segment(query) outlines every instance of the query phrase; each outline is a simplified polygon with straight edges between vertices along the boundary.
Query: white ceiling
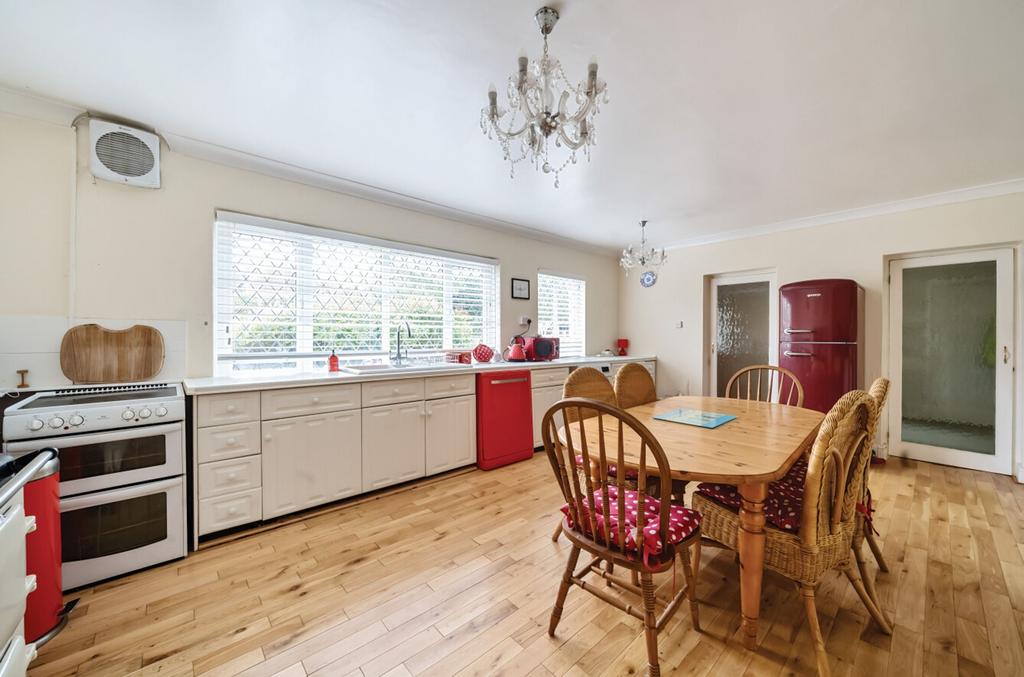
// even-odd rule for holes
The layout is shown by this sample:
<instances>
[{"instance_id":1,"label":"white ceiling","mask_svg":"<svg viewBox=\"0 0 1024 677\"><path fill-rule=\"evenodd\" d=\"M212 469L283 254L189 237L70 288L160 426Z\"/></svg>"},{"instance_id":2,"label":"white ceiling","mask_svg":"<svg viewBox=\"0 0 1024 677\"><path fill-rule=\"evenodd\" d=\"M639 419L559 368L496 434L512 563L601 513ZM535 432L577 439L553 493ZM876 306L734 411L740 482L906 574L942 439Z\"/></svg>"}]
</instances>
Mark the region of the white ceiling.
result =
<instances>
[{"instance_id":1,"label":"white ceiling","mask_svg":"<svg viewBox=\"0 0 1024 677\"><path fill-rule=\"evenodd\" d=\"M598 118L598 142L592 162L569 169L556 191L549 177L523 167L511 181L497 145L484 137L477 123L489 83L503 84L523 48L534 58L541 45L532 14L543 3L502 0L381 0L360 2L126 1L95 3L0 0L0 84L139 121L163 132L209 142L481 215L601 245L618 246L637 238L636 220L648 218L653 241L663 244L819 214L1024 177L1024 3L1017 0L810 0L779 2L575 0L551 3L563 13L550 44L572 79L583 79L588 59L596 55L611 98Z\"/></svg>"}]
</instances>

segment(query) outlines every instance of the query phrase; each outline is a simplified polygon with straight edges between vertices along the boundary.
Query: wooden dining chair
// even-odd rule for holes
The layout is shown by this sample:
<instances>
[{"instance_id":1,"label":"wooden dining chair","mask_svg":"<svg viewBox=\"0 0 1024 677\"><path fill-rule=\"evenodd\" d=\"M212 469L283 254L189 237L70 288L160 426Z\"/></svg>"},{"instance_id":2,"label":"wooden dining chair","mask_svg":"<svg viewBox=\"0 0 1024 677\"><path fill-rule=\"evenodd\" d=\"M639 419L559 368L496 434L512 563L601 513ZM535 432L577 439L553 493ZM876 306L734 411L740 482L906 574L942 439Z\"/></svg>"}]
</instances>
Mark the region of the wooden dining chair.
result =
<instances>
[{"instance_id":1,"label":"wooden dining chair","mask_svg":"<svg viewBox=\"0 0 1024 677\"><path fill-rule=\"evenodd\" d=\"M824 418L804 469L800 469L802 458L782 480L771 483L764 505L765 533L764 566L796 582L803 597L808 624L814 644L819 675L830 675L828 660L816 610L815 593L818 584L829 570L840 570L845 574L870 614L886 634L892 634L891 624L868 593L851 558L853 537L859 526L856 505L861 499L866 466L870 460L870 442L876 429L878 408L874 398L864 391L852 391L843 396ZM699 491L693 498L693 506L703 514L702 531L708 537L735 551L740 525L738 492L733 500L726 491L712 497Z\"/></svg>"},{"instance_id":2,"label":"wooden dining chair","mask_svg":"<svg viewBox=\"0 0 1024 677\"><path fill-rule=\"evenodd\" d=\"M649 371L642 365L638 363L628 363L619 369L615 375L614 390L619 406L623 409L628 409L632 407L656 401L657 397L654 381Z\"/></svg>"},{"instance_id":3,"label":"wooden dining chair","mask_svg":"<svg viewBox=\"0 0 1024 677\"><path fill-rule=\"evenodd\" d=\"M802 385L794 373L783 367L762 364L745 367L734 373L727 383L724 396L728 398L780 403L799 407L803 405L804 393Z\"/></svg>"},{"instance_id":4,"label":"wooden dining chair","mask_svg":"<svg viewBox=\"0 0 1024 677\"><path fill-rule=\"evenodd\" d=\"M545 450L564 498L562 527L572 546L550 618L549 635L554 636L570 586L577 586L642 621L646 638L649 675L659 676L658 633L663 630L683 601L688 599L693 627L699 631L699 613L689 548L700 539L700 513L653 497L645 490L628 489L623 475L608 475L608 464L624 465L624 439L639 440L639 486L648 487L648 466L657 467L657 481L664 496L670 489L670 465L660 444L647 428L629 413L607 403L581 398L562 399L546 412L541 426ZM653 575L672 568L677 555L681 561L686 587L676 592L658 614ZM587 435L583 425L566 425L564 444L558 439L558 414L565 420L581 421L596 415L598 434ZM626 597L639 597L639 607L584 579L593 573ZM638 585L615 576L614 565L637 573ZM582 550L590 554L590 561L577 569ZM578 459L582 457L584 468L597 467L599 472L582 472Z\"/></svg>"}]
</instances>

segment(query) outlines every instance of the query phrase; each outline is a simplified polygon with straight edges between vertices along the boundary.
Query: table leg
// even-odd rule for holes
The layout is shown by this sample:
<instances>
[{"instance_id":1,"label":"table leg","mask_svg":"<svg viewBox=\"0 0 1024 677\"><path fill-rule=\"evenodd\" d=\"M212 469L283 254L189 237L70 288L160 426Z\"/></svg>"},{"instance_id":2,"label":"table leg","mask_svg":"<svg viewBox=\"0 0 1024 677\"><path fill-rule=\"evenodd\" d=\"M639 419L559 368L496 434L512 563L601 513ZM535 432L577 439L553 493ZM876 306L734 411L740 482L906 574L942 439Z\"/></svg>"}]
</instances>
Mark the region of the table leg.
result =
<instances>
[{"instance_id":1,"label":"table leg","mask_svg":"<svg viewBox=\"0 0 1024 677\"><path fill-rule=\"evenodd\" d=\"M741 568L741 626L744 644L748 649L754 649L756 645L764 563L765 532L764 502L767 494L767 483L741 484L738 489L742 499L739 515L740 524L737 540L737 550L739 555Z\"/></svg>"}]
</instances>

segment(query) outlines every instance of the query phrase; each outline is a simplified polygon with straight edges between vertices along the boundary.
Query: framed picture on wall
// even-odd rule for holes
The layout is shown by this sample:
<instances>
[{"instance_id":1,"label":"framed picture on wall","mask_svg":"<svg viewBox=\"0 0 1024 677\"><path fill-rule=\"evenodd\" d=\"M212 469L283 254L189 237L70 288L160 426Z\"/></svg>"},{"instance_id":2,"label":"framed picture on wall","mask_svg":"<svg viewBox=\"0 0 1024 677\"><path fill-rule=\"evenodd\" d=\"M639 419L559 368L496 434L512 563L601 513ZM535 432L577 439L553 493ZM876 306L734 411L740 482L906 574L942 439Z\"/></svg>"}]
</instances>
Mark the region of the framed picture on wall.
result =
<instances>
[{"instance_id":1,"label":"framed picture on wall","mask_svg":"<svg viewBox=\"0 0 1024 677\"><path fill-rule=\"evenodd\" d=\"M511 283L511 293L512 299L529 300L530 298L530 280L517 278L512 278Z\"/></svg>"}]
</instances>

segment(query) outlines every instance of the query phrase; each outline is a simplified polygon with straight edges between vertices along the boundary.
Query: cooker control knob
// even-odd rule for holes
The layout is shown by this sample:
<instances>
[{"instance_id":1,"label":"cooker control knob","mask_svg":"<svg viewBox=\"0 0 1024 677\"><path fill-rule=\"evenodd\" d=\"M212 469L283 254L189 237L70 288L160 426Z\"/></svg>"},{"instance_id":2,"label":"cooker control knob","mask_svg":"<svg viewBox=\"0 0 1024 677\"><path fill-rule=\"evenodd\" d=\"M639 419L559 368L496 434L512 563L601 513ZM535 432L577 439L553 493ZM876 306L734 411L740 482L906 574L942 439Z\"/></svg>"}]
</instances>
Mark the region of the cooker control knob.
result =
<instances>
[{"instance_id":1,"label":"cooker control knob","mask_svg":"<svg viewBox=\"0 0 1024 677\"><path fill-rule=\"evenodd\" d=\"M148 418L152 415L152 411L148 408L142 408L138 413L139 417L144 419Z\"/></svg>"},{"instance_id":2,"label":"cooker control knob","mask_svg":"<svg viewBox=\"0 0 1024 677\"><path fill-rule=\"evenodd\" d=\"M38 431L44 427L44 423L41 419L35 418L29 424L29 429L33 431Z\"/></svg>"},{"instance_id":3,"label":"cooker control knob","mask_svg":"<svg viewBox=\"0 0 1024 677\"><path fill-rule=\"evenodd\" d=\"M162 417L167 415L168 411L166 407L162 406L158 406L155 411L156 417Z\"/></svg>"},{"instance_id":4,"label":"cooker control knob","mask_svg":"<svg viewBox=\"0 0 1024 677\"><path fill-rule=\"evenodd\" d=\"M121 416L124 421L129 421L135 418L136 412L130 408L123 411Z\"/></svg>"},{"instance_id":5,"label":"cooker control knob","mask_svg":"<svg viewBox=\"0 0 1024 677\"><path fill-rule=\"evenodd\" d=\"M65 422L64 419L58 416L55 416L49 420L48 423L51 428L59 428L63 426Z\"/></svg>"},{"instance_id":6,"label":"cooker control knob","mask_svg":"<svg viewBox=\"0 0 1024 677\"><path fill-rule=\"evenodd\" d=\"M76 414L69 417L68 421L71 426L81 426L84 422L84 418L80 415Z\"/></svg>"}]
</instances>

